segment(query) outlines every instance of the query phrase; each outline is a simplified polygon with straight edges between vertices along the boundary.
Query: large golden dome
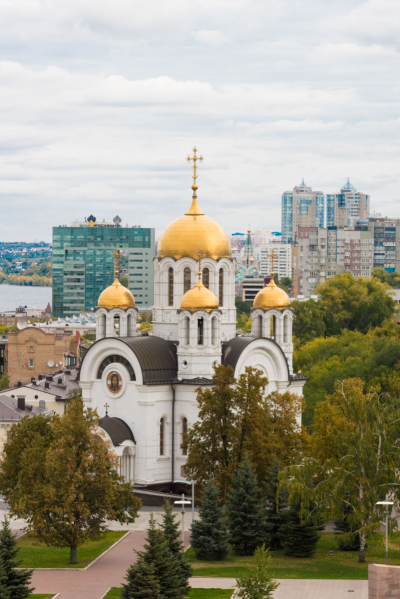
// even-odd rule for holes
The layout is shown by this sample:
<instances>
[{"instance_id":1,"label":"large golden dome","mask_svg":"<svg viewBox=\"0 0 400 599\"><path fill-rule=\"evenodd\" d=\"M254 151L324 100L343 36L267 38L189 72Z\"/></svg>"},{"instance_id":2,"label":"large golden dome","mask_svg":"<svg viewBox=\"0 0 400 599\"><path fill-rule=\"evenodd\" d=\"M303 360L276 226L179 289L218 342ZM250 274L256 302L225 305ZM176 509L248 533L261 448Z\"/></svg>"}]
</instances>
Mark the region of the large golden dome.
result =
<instances>
[{"instance_id":1,"label":"large golden dome","mask_svg":"<svg viewBox=\"0 0 400 599\"><path fill-rule=\"evenodd\" d=\"M135 307L135 300L133 295L130 290L123 286L120 282L117 275L112 285L105 289L101 294L98 301L98 308L104 308L109 309L116 308L120 308L124 310Z\"/></svg>"},{"instance_id":2,"label":"large golden dome","mask_svg":"<svg viewBox=\"0 0 400 599\"><path fill-rule=\"evenodd\" d=\"M199 310L204 310L208 312L219 308L219 304L215 294L204 286L200 277L196 285L185 293L182 299L180 307L182 311L186 309L193 312Z\"/></svg>"},{"instance_id":3,"label":"large golden dome","mask_svg":"<svg viewBox=\"0 0 400 599\"><path fill-rule=\"evenodd\" d=\"M274 279L271 279L270 283L266 287L259 291L254 300L254 304L253 305L254 309L260 308L264 310L275 308L279 310L282 310L290 307L290 300L288 296L284 290L278 287L275 283Z\"/></svg>"},{"instance_id":4,"label":"large golden dome","mask_svg":"<svg viewBox=\"0 0 400 599\"><path fill-rule=\"evenodd\" d=\"M167 257L171 257L178 259L185 256L194 257L198 254L200 247L203 254L216 260L223 257L231 257L231 248L229 239L223 228L216 222L205 215L198 205L197 198L193 197L192 204L189 210L181 217L171 223L166 229L159 240L158 247L158 256L162 258Z\"/></svg>"}]
</instances>

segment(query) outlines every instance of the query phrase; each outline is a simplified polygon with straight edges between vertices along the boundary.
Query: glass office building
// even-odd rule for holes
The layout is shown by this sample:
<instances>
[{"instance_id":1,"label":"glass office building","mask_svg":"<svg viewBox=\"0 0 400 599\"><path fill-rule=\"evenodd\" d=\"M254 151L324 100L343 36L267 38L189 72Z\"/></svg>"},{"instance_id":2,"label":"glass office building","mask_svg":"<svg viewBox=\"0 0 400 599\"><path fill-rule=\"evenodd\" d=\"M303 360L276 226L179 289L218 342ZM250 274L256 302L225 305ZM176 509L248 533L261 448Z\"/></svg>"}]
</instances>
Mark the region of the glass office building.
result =
<instances>
[{"instance_id":1,"label":"glass office building","mask_svg":"<svg viewBox=\"0 0 400 599\"><path fill-rule=\"evenodd\" d=\"M152 306L154 301L154 270L153 263L155 243L155 230L151 228L129 227L121 227L119 217L115 218L113 223L97 223L95 217L90 217L84 222L74 223L70 226L53 227L53 316L58 317L70 316L95 308L101 292L114 281L114 260L113 253L116 247L121 248L123 254L125 249L128 256L128 266L129 288L134 295L136 304L139 308Z\"/></svg>"}]
</instances>

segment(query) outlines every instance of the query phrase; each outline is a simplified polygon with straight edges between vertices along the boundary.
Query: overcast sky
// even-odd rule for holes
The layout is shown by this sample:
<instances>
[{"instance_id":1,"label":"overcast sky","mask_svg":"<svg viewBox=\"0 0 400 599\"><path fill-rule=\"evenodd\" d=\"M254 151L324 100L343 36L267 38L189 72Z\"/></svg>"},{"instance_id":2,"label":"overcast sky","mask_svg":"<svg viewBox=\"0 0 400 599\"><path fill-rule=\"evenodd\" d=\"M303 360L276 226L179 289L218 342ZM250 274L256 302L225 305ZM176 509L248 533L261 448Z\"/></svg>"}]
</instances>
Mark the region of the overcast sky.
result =
<instances>
[{"instance_id":1,"label":"overcast sky","mask_svg":"<svg viewBox=\"0 0 400 599\"><path fill-rule=\"evenodd\" d=\"M280 231L280 202L282 192L301 183L302 176L307 184L326 193L338 192L349 176L356 189L370 194L372 208L387 215L400 217L400 0L0 0L0 241L51 241L51 227L93 214L99 219L111 220L118 213L124 224L156 227L157 235L190 206L191 170L185 158L195 144L204 157L198 182L199 205L230 233L260 226Z\"/></svg>"}]
</instances>

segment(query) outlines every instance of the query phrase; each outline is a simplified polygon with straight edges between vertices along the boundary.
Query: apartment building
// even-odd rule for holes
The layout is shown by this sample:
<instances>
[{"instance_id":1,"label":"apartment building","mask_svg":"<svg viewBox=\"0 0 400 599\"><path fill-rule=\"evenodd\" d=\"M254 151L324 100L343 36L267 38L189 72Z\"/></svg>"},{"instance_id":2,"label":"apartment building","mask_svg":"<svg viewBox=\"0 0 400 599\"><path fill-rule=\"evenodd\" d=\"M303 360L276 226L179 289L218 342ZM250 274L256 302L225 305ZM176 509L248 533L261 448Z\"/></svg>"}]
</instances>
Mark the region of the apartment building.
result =
<instances>
[{"instance_id":1,"label":"apartment building","mask_svg":"<svg viewBox=\"0 0 400 599\"><path fill-rule=\"evenodd\" d=\"M265 277L271 274L272 268L272 256L271 258L272 251L274 252L273 269L274 273L278 274L279 279L285 277L292 278L292 246L293 245L273 242L271 242L261 247L261 260L260 265L261 275Z\"/></svg>"},{"instance_id":2,"label":"apartment building","mask_svg":"<svg viewBox=\"0 0 400 599\"><path fill-rule=\"evenodd\" d=\"M323 228L325 216L325 196L323 192L319 191L312 191L311 187L305 185L303 180L301 186L297 186L291 191L284 192L282 196L282 208L281 212L282 226L282 239L283 243L287 243L296 242L299 227L307 228L312 227Z\"/></svg>"},{"instance_id":3,"label":"apartment building","mask_svg":"<svg viewBox=\"0 0 400 599\"><path fill-rule=\"evenodd\" d=\"M341 188L340 193L326 195L327 215L327 226L348 227L354 227L359 219L365 219L369 216L370 206L370 196L366 194L357 191L348 179L347 183Z\"/></svg>"},{"instance_id":4,"label":"apartment building","mask_svg":"<svg viewBox=\"0 0 400 599\"><path fill-rule=\"evenodd\" d=\"M400 219L394 219L386 217L369 217L367 220L368 224L368 228L371 232L373 238L374 246L373 266L383 268L388 272L400 272Z\"/></svg>"}]
</instances>

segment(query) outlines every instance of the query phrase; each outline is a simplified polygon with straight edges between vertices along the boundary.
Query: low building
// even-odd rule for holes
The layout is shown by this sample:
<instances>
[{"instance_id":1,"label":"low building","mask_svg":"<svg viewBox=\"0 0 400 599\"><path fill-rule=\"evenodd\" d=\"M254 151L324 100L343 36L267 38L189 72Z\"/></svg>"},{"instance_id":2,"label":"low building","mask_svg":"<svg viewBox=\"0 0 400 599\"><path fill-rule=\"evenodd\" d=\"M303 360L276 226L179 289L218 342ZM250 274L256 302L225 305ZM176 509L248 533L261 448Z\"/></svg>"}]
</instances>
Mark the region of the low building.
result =
<instances>
[{"instance_id":1,"label":"low building","mask_svg":"<svg viewBox=\"0 0 400 599\"><path fill-rule=\"evenodd\" d=\"M50 416L52 412L42 408L34 406L26 401L26 396L21 394L14 398L4 394L0 394L0 460L3 457L4 447L10 440L10 435L11 427L26 417L30 418L35 415L41 414Z\"/></svg>"}]
</instances>

